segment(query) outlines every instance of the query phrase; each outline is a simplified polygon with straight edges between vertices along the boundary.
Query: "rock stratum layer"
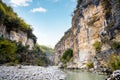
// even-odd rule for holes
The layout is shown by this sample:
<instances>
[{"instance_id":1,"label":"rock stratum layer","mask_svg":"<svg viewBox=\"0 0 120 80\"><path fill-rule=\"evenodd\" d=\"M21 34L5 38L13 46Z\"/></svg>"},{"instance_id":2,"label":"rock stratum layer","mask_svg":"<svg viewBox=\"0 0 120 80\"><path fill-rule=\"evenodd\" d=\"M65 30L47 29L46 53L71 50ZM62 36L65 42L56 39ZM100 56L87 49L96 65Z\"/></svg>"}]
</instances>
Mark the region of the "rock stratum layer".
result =
<instances>
[{"instance_id":1,"label":"rock stratum layer","mask_svg":"<svg viewBox=\"0 0 120 80\"><path fill-rule=\"evenodd\" d=\"M28 33L21 30L16 31L12 30L11 29L8 33L7 28L7 27L3 25L1 25L0 28L0 37L2 37L8 39L12 41L14 41L18 43L18 42L22 43L23 46L29 46L29 49L32 50L34 46L35 42L34 43L34 39L28 37Z\"/></svg>"},{"instance_id":2,"label":"rock stratum layer","mask_svg":"<svg viewBox=\"0 0 120 80\"><path fill-rule=\"evenodd\" d=\"M33 49L35 43L36 43L37 38L36 37L33 33L32 31L33 31L30 25L25 22L24 20L19 17L18 17L17 13L15 13L13 9L11 9L13 8L7 5L1 0L0 1L0 37L3 38L8 39L12 41L14 41L18 43L18 42L20 43L24 46L29 46L29 49L32 50L32 47Z\"/></svg>"},{"instance_id":3,"label":"rock stratum layer","mask_svg":"<svg viewBox=\"0 0 120 80\"><path fill-rule=\"evenodd\" d=\"M87 63L92 59L94 62L95 65L97 62L95 64L96 59L102 64L102 61L106 59L106 55L107 55L114 52L115 50L112 49L112 47L111 42L116 41L116 42L120 42L120 37L119 33L120 27L120 0L78 0L78 3L72 19L72 27L67 31L66 31L64 35L58 43L56 44L55 49L55 63L58 64L60 63L60 59L65 51L66 50L69 48L73 49L73 56L74 54L72 65L74 64L77 68L81 68L85 66L83 65ZM101 50L97 52L93 46L93 45L96 41L102 43Z\"/></svg>"}]
</instances>

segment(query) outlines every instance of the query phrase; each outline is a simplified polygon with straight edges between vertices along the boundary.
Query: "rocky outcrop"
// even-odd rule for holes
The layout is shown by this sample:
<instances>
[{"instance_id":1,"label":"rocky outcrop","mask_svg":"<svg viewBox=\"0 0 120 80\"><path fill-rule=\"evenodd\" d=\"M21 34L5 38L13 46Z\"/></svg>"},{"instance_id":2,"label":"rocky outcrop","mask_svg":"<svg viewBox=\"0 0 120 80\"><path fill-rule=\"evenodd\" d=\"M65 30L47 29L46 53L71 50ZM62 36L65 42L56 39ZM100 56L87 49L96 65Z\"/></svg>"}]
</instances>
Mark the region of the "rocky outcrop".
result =
<instances>
[{"instance_id":1,"label":"rocky outcrop","mask_svg":"<svg viewBox=\"0 0 120 80\"><path fill-rule=\"evenodd\" d=\"M117 70L113 72L106 80L120 80L120 70Z\"/></svg>"},{"instance_id":2,"label":"rocky outcrop","mask_svg":"<svg viewBox=\"0 0 120 80\"><path fill-rule=\"evenodd\" d=\"M65 34L58 43L55 47L56 52L55 53L55 60L54 60L56 64L59 62L60 62L60 57L63 55L64 51L68 49L68 48L72 48L73 50L73 33L71 27L69 30L65 32Z\"/></svg>"},{"instance_id":3,"label":"rocky outcrop","mask_svg":"<svg viewBox=\"0 0 120 80\"><path fill-rule=\"evenodd\" d=\"M60 58L65 50L69 48L73 49L74 56L73 61L73 63L75 63L77 68L81 68L91 60L92 60L92 62L95 56L98 61L96 62L102 64L102 62L105 58L106 60L106 55L107 55L114 52L112 49L111 41L115 41L120 42L119 40L120 34L119 36L120 18L120 1L118 0L78 0L77 8L76 9L74 12L74 14L72 20L72 27L69 33L69 29L67 32L67 33L71 34L69 35L65 33L64 37L56 44L55 49L56 53L55 54L55 62L57 65L60 61ZM93 44L97 41L102 42L101 51L97 52L93 46ZM95 54L98 53L100 54ZM101 54L103 55L98 55ZM95 62L94 64L96 64Z\"/></svg>"},{"instance_id":4,"label":"rocky outcrop","mask_svg":"<svg viewBox=\"0 0 120 80\"><path fill-rule=\"evenodd\" d=\"M22 45L27 46L29 46L30 51L34 46L35 42L34 43L34 39L28 37L28 33L21 30L16 31L12 30L8 32L7 29L7 27L3 25L1 25L0 28L0 37L2 37L10 40L13 41L22 43Z\"/></svg>"},{"instance_id":5,"label":"rocky outcrop","mask_svg":"<svg viewBox=\"0 0 120 80\"><path fill-rule=\"evenodd\" d=\"M8 39L12 41L14 41L18 43L18 42L22 44L24 46L29 46L30 51L31 50L36 42L36 36L34 35L32 31L33 31L30 25L28 24L16 14L12 8L13 7L11 7L7 5L1 0L0 1L0 37Z\"/></svg>"}]
</instances>

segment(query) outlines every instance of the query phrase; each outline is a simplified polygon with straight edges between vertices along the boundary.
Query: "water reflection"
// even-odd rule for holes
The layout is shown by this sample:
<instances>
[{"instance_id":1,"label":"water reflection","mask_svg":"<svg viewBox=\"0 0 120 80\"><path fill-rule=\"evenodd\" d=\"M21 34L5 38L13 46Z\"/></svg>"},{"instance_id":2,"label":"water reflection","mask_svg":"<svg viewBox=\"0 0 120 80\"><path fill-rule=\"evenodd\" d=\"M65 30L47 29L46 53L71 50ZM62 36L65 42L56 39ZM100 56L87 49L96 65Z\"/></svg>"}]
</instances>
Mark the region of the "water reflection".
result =
<instances>
[{"instance_id":1,"label":"water reflection","mask_svg":"<svg viewBox=\"0 0 120 80\"><path fill-rule=\"evenodd\" d=\"M84 71L77 71L79 70L75 71L71 71L67 70L68 71L65 71L67 75L66 79L64 80L105 80L106 76L102 75L98 75L97 73L92 73Z\"/></svg>"}]
</instances>

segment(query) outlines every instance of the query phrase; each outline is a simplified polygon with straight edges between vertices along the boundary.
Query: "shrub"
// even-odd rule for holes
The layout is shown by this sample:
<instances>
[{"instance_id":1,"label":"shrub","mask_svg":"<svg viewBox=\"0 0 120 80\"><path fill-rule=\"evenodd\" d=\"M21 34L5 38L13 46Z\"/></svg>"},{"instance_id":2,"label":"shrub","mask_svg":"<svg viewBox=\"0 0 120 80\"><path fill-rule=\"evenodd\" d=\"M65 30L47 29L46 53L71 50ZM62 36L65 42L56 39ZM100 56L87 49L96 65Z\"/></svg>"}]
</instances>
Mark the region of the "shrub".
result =
<instances>
[{"instance_id":1,"label":"shrub","mask_svg":"<svg viewBox=\"0 0 120 80\"><path fill-rule=\"evenodd\" d=\"M82 2L82 0L77 0L77 9Z\"/></svg>"},{"instance_id":2,"label":"shrub","mask_svg":"<svg viewBox=\"0 0 120 80\"><path fill-rule=\"evenodd\" d=\"M108 58L108 65L112 71L119 69L120 69L120 56L116 54L111 54Z\"/></svg>"},{"instance_id":3,"label":"shrub","mask_svg":"<svg viewBox=\"0 0 120 80\"><path fill-rule=\"evenodd\" d=\"M93 44L93 46L98 53L101 49L102 45L102 43L98 41L97 41Z\"/></svg>"},{"instance_id":4,"label":"shrub","mask_svg":"<svg viewBox=\"0 0 120 80\"><path fill-rule=\"evenodd\" d=\"M8 40L1 40L0 43L0 63L9 62L13 62L15 60L16 54L16 47L15 43L13 43Z\"/></svg>"},{"instance_id":5,"label":"shrub","mask_svg":"<svg viewBox=\"0 0 120 80\"><path fill-rule=\"evenodd\" d=\"M77 3L80 4L81 4L82 0L77 0Z\"/></svg>"},{"instance_id":6,"label":"shrub","mask_svg":"<svg viewBox=\"0 0 120 80\"><path fill-rule=\"evenodd\" d=\"M111 7L110 0L101 0L101 4L105 10L103 11L105 11L107 16L109 15L113 15L111 13Z\"/></svg>"},{"instance_id":7,"label":"shrub","mask_svg":"<svg viewBox=\"0 0 120 80\"><path fill-rule=\"evenodd\" d=\"M95 22L99 19L98 16L94 15L90 18L90 21L86 24L89 26L93 25L94 23Z\"/></svg>"},{"instance_id":8,"label":"shrub","mask_svg":"<svg viewBox=\"0 0 120 80\"><path fill-rule=\"evenodd\" d=\"M46 64L45 60L43 59L36 59L35 61L37 62L35 64L39 66L45 66Z\"/></svg>"},{"instance_id":9,"label":"shrub","mask_svg":"<svg viewBox=\"0 0 120 80\"><path fill-rule=\"evenodd\" d=\"M73 55L73 50L71 49L67 49L63 54L61 58L61 60L63 63L67 63L68 62L72 59Z\"/></svg>"},{"instance_id":10,"label":"shrub","mask_svg":"<svg viewBox=\"0 0 120 80\"><path fill-rule=\"evenodd\" d=\"M113 27L114 26L114 22L112 20L105 28L105 30L107 30Z\"/></svg>"},{"instance_id":11,"label":"shrub","mask_svg":"<svg viewBox=\"0 0 120 80\"><path fill-rule=\"evenodd\" d=\"M94 67L93 62L91 61L89 61L86 65L89 69Z\"/></svg>"},{"instance_id":12,"label":"shrub","mask_svg":"<svg viewBox=\"0 0 120 80\"><path fill-rule=\"evenodd\" d=\"M10 62L5 64L7 66L15 66L19 63L18 62L16 59L14 62Z\"/></svg>"},{"instance_id":13,"label":"shrub","mask_svg":"<svg viewBox=\"0 0 120 80\"><path fill-rule=\"evenodd\" d=\"M114 49L120 49L120 42L112 41L111 43L111 47Z\"/></svg>"},{"instance_id":14,"label":"shrub","mask_svg":"<svg viewBox=\"0 0 120 80\"><path fill-rule=\"evenodd\" d=\"M110 6L110 1L108 0L101 0L101 4L105 10L107 8Z\"/></svg>"},{"instance_id":15,"label":"shrub","mask_svg":"<svg viewBox=\"0 0 120 80\"><path fill-rule=\"evenodd\" d=\"M17 49L16 47L17 53L26 53L28 50L29 46L23 46L22 43L18 42L20 43L17 43Z\"/></svg>"}]
</instances>

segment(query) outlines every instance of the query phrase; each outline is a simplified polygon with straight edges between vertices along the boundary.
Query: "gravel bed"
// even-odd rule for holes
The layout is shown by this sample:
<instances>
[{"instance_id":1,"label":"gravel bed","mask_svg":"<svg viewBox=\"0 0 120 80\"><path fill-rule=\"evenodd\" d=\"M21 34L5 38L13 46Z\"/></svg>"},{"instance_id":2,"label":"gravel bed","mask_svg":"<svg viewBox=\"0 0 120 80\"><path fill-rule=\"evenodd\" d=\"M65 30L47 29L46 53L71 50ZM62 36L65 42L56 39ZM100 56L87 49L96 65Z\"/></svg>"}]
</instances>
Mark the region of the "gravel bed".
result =
<instances>
[{"instance_id":1,"label":"gravel bed","mask_svg":"<svg viewBox=\"0 0 120 80\"><path fill-rule=\"evenodd\" d=\"M65 79L65 75L64 72L63 72L59 69L57 68L59 67L53 66L47 67L33 66L0 66L0 80L64 80Z\"/></svg>"}]
</instances>

